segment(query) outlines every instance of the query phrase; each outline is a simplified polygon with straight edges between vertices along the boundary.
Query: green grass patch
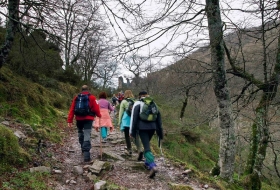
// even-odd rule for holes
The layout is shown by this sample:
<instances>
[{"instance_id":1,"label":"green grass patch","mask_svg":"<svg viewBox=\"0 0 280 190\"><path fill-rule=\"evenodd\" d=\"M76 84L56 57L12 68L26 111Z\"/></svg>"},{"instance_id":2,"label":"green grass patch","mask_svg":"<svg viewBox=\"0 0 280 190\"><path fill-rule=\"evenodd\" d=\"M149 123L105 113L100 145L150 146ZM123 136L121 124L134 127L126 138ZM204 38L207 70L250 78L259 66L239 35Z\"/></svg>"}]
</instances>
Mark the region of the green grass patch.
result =
<instances>
[{"instance_id":1,"label":"green grass patch","mask_svg":"<svg viewBox=\"0 0 280 190\"><path fill-rule=\"evenodd\" d=\"M3 180L1 189L6 190L16 190L20 189L25 190L50 190L52 189L48 187L46 183L48 181L46 180L49 176L50 178L50 174L37 172L33 173L27 172L28 171L24 172L20 172L16 174L15 174L14 178L12 178L8 181L4 181Z\"/></svg>"},{"instance_id":2,"label":"green grass patch","mask_svg":"<svg viewBox=\"0 0 280 190\"><path fill-rule=\"evenodd\" d=\"M15 136L11 130L6 127L2 125L0 125L0 175L1 175L6 172L10 171L14 168L17 167L21 167L27 164L27 163L30 159L30 158L29 154L24 151L19 145L17 137Z\"/></svg>"}]
</instances>

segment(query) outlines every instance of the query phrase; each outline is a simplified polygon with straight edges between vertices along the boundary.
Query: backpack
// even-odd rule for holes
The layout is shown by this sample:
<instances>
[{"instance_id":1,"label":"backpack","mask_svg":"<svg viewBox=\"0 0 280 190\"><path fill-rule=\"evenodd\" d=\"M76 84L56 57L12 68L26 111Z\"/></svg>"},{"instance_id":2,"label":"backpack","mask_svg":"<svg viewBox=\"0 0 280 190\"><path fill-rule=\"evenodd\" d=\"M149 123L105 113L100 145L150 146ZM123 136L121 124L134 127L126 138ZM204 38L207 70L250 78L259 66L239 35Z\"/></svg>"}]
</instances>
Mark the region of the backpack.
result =
<instances>
[{"instance_id":1,"label":"backpack","mask_svg":"<svg viewBox=\"0 0 280 190\"><path fill-rule=\"evenodd\" d=\"M130 116L131 116L132 110L134 104L134 100L130 99L131 98L126 98L127 103L128 101L128 106L125 111L126 111L127 115Z\"/></svg>"},{"instance_id":2,"label":"backpack","mask_svg":"<svg viewBox=\"0 0 280 190\"><path fill-rule=\"evenodd\" d=\"M85 116L89 115L94 116L96 115L90 110L89 103L89 98L90 94L82 94L80 93L77 97L75 101L75 103L74 114L78 116Z\"/></svg>"},{"instance_id":3,"label":"backpack","mask_svg":"<svg viewBox=\"0 0 280 190\"><path fill-rule=\"evenodd\" d=\"M158 112L159 112L158 108L156 104L151 97L147 97L140 100L144 102L144 103L141 109L140 110L140 119L146 121L156 121Z\"/></svg>"}]
</instances>

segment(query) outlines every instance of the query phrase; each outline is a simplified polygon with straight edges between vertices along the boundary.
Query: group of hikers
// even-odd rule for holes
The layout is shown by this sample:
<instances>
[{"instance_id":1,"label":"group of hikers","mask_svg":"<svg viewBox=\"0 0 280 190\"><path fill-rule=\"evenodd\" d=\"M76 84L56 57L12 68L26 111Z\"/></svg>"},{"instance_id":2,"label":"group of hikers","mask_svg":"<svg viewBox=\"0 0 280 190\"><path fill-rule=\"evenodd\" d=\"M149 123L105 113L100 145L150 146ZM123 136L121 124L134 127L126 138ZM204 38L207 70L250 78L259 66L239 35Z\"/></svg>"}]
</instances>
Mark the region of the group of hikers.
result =
<instances>
[{"instance_id":1,"label":"group of hikers","mask_svg":"<svg viewBox=\"0 0 280 190\"><path fill-rule=\"evenodd\" d=\"M95 96L90 93L87 85L83 85L80 94L74 97L69 112L67 121L68 127L72 127L74 116L75 116L79 142L81 146L81 150L84 158L84 162L88 162L91 161L91 157L90 153L91 147L91 135L92 127L99 132L103 140L101 142L106 143L108 133L114 131L114 126L111 121L110 112L112 111L116 111L116 105L119 105L118 126L122 132L124 132L127 154L132 155L132 142L136 144L138 154L137 161L142 161L145 157L145 165L149 171L149 177L153 179L158 171L154 156L151 150L150 141L156 132L159 140L163 140L163 135L161 115L156 105L146 91L139 92L137 101L134 96L131 90L126 90L123 94L121 90L117 98L114 94L111 103L106 99L108 98L106 92L100 92L97 100Z\"/></svg>"},{"instance_id":2,"label":"group of hikers","mask_svg":"<svg viewBox=\"0 0 280 190\"><path fill-rule=\"evenodd\" d=\"M117 96L114 94L113 95L112 100L112 104L115 106L121 103L122 101L125 97L124 93L122 92L124 91L120 91Z\"/></svg>"}]
</instances>

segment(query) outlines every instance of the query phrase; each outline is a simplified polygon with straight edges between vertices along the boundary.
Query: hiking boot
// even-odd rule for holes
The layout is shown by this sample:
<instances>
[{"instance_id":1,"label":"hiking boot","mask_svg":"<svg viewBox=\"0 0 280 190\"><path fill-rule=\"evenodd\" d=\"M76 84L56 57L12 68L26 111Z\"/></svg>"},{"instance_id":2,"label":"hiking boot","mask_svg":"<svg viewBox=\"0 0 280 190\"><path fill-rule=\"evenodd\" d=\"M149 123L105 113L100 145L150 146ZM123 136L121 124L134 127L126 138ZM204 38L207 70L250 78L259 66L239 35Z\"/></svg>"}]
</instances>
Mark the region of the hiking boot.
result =
<instances>
[{"instance_id":1,"label":"hiking boot","mask_svg":"<svg viewBox=\"0 0 280 190\"><path fill-rule=\"evenodd\" d=\"M84 159L84 162L91 162L93 160L90 158L88 159Z\"/></svg>"},{"instance_id":2,"label":"hiking boot","mask_svg":"<svg viewBox=\"0 0 280 190\"><path fill-rule=\"evenodd\" d=\"M158 171L156 167L154 167L150 170L149 177L149 178L153 179Z\"/></svg>"},{"instance_id":3,"label":"hiking boot","mask_svg":"<svg viewBox=\"0 0 280 190\"><path fill-rule=\"evenodd\" d=\"M140 152L138 155L137 161L138 159L138 161L142 161L143 159L143 152Z\"/></svg>"},{"instance_id":4,"label":"hiking boot","mask_svg":"<svg viewBox=\"0 0 280 190\"><path fill-rule=\"evenodd\" d=\"M83 153L84 157L84 162L90 162L91 161L90 152L85 152Z\"/></svg>"},{"instance_id":5,"label":"hiking boot","mask_svg":"<svg viewBox=\"0 0 280 190\"><path fill-rule=\"evenodd\" d=\"M102 143L107 143L107 138L103 138L105 139L102 139Z\"/></svg>"}]
</instances>

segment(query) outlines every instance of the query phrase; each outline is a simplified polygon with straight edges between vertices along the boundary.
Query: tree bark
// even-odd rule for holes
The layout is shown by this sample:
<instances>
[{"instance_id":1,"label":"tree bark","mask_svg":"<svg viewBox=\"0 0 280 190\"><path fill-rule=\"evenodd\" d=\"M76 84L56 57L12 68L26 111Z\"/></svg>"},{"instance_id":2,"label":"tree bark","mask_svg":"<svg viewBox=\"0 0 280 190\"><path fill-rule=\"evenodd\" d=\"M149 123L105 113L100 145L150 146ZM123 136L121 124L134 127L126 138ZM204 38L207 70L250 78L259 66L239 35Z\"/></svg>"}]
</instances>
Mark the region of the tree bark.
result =
<instances>
[{"instance_id":1,"label":"tree bark","mask_svg":"<svg viewBox=\"0 0 280 190\"><path fill-rule=\"evenodd\" d=\"M186 89L185 95L186 95L185 99L183 103L183 105L181 109L180 116L180 120L182 120L184 116L185 110L187 106L188 102L189 94L189 90L191 89L187 88L189 89Z\"/></svg>"},{"instance_id":2,"label":"tree bark","mask_svg":"<svg viewBox=\"0 0 280 190\"><path fill-rule=\"evenodd\" d=\"M270 137L269 132L269 126L267 120L267 116L269 107L272 101L276 95L279 82L280 68L280 32L278 35L278 49L276 57L276 63L274 68L274 72L268 83L264 85L263 94L258 106L256 109L256 115L257 113L256 119L252 127L252 133L250 147L250 151L247 159L247 163L245 173L247 176L245 180L247 189L257 190L261 190L261 183L260 178L263 165L263 162L266 157L266 151Z\"/></svg>"},{"instance_id":3,"label":"tree bark","mask_svg":"<svg viewBox=\"0 0 280 190\"><path fill-rule=\"evenodd\" d=\"M226 74L225 67L225 59L224 61L225 54L223 46L223 37L222 24L219 5L219 0L206 0L206 8L208 23L210 41L211 55L211 63L213 72L214 84L214 90L217 101L218 102L220 119L220 140L219 159L218 164L220 168L220 176L223 178L231 181L233 174L234 170L235 152L235 137L234 124L232 115L232 111L230 97L230 93L227 84Z\"/></svg>"},{"instance_id":4,"label":"tree bark","mask_svg":"<svg viewBox=\"0 0 280 190\"><path fill-rule=\"evenodd\" d=\"M0 70L1 68L5 62L12 47L13 42L15 37L16 32L18 31L19 19L19 0L9 0L8 3L8 14L6 30L6 36L4 44L1 48L0 51Z\"/></svg>"}]
</instances>

